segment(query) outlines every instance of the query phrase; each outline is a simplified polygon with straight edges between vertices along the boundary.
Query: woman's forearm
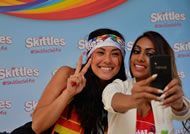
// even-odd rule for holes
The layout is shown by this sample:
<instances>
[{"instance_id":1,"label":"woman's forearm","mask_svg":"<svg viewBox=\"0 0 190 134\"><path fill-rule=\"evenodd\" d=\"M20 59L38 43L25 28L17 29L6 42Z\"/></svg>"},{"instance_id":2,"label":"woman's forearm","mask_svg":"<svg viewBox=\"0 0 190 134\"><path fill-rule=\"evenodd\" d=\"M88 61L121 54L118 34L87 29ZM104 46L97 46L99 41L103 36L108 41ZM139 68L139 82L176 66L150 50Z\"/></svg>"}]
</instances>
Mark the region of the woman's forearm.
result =
<instances>
[{"instance_id":1,"label":"woman's forearm","mask_svg":"<svg viewBox=\"0 0 190 134\"><path fill-rule=\"evenodd\" d=\"M114 111L122 113L128 111L130 109L134 108L134 105L132 104L131 97L130 95L126 95L121 93L117 93L113 96L112 101L112 107L114 110Z\"/></svg>"},{"instance_id":2,"label":"woman's forearm","mask_svg":"<svg viewBox=\"0 0 190 134\"><path fill-rule=\"evenodd\" d=\"M61 115L67 105L72 98L72 95L71 97L65 89L62 94L54 100L51 104L44 106L40 107L37 109L36 109L32 115L32 129L38 134L46 130L54 124L56 124L55 123Z\"/></svg>"}]
</instances>

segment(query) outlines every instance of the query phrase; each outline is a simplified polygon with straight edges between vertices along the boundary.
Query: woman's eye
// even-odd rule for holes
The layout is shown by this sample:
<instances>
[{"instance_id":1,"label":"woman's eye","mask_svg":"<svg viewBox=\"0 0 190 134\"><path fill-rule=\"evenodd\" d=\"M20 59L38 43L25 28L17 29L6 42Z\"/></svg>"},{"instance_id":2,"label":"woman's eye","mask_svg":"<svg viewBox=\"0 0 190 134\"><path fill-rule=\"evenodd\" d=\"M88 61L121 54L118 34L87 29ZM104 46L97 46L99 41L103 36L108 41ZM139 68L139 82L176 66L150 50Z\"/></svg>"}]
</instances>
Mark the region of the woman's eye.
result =
<instances>
[{"instance_id":1,"label":"woman's eye","mask_svg":"<svg viewBox=\"0 0 190 134\"><path fill-rule=\"evenodd\" d=\"M147 53L146 55L149 57L156 54L152 53Z\"/></svg>"},{"instance_id":2,"label":"woman's eye","mask_svg":"<svg viewBox=\"0 0 190 134\"><path fill-rule=\"evenodd\" d=\"M98 51L97 54L104 54L104 52L100 51Z\"/></svg>"},{"instance_id":3,"label":"woman's eye","mask_svg":"<svg viewBox=\"0 0 190 134\"><path fill-rule=\"evenodd\" d=\"M120 54L118 53L112 53L112 55L117 56Z\"/></svg>"},{"instance_id":4,"label":"woman's eye","mask_svg":"<svg viewBox=\"0 0 190 134\"><path fill-rule=\"evenodd\" d=\"M135 54L139 54L140 52L140 50L133 50L134 55Z\"/></svg>"}]
</instances>

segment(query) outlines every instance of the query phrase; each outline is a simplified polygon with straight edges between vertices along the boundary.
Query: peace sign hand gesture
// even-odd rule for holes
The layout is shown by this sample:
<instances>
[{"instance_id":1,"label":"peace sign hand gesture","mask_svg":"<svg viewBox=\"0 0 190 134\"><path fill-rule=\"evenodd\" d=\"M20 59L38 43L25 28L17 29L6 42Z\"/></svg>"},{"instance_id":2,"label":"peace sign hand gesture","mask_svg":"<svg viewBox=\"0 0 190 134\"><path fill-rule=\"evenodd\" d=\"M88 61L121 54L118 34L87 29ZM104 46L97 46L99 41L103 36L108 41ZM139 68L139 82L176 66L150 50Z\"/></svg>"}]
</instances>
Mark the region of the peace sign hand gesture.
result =
<instances>
[{"instance_id":1,"label":"peace sign hand gesture","mask_svg":"<svg viewBox=\"0 0 190 134\"><path fill-rule=\"evenodd\" d=\"M86 84L86 80L84 76L84 75L87 71L91 63L91 59L89 59L86 65L82 68L82 55L80 55L78 63L74 74L69 77L67 82L67 86L66 90L68 91L71 96L73 96L81 92L85 86Z\"/></svg>"}]
</instances>

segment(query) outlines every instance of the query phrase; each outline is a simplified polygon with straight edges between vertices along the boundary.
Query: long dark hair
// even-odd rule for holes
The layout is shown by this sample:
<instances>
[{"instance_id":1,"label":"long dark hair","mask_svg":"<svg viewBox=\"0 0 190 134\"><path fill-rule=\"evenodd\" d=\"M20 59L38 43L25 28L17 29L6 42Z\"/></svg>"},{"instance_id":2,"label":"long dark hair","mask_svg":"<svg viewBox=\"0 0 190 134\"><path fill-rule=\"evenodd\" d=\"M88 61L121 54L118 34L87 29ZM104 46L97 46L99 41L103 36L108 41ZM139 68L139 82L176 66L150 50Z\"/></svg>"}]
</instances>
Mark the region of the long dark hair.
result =
<instances>
[{"instance_id":1,"label":"long dark hair","mask_svg":"<svg viewBox=\"0 0 190 134\"><path fill-rule=\"evenodd\" d=\"M81 93L77 94L71 102L69 106L68 119L70 116L73 108L74 106L78 115L78 119L81 121L81 125L85 132L85 134L99 134L100 130L102 134L103 131L104 132L105 127L107 127L107 113L104 109L104 107L102 101L102 92L106 85L102 87L100 84L100 80L93 72L91 68L90 66L89 68L85 75L86 80L86 85L82 91ZM91 38L96 37L105 34L114 34L120 37L124 40L123 36L118 32L110 29L98 29L90 34L88 40L93 39ZM106 84L108 84L114 80L114 79L118 78L122 80L126 80L126 76L124 63L124 59L122 59L122 62L120 70L117 75L110 80L106 81Z\"/></svg>"}]
</instances>

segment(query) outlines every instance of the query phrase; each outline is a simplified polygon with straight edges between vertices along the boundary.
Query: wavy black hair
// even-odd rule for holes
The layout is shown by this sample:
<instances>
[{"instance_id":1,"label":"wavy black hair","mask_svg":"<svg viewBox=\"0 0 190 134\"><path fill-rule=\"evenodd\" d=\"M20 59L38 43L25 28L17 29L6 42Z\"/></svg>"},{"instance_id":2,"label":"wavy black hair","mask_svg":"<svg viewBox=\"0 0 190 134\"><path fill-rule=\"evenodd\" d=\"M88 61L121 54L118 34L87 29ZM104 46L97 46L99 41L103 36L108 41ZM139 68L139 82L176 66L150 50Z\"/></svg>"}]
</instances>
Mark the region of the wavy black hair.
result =
<instances>
[{"instance_id":1,"label":"wavy black hair","mask_svg":"<svg viewBox=\"0 0 190 134\"><path fill-rule=\"evenodd\" d=\"M69 105L69 108L67 116L68 120L70 117L74 106L78 115L78 119L80 120L82 128L84 129L85 133L86 134L99 134L104 132L104 130L107 126L107 113L104 109L104 106L102 102L102 92L106 85L110 83L115 79L117 78L122 80L126 80L127 79L125 71L124 61L123 57L120 70L117 75L112 78L112 79L104 82L106 83L103 87L100 83L100 79L95 75L90 66L89 68L85 75L86 80L86 85L82 91L82 92L76 95ZM90 34L88 40L89 40L95 37L106 34L112 34L116 35L120 37L124 40L123 36L118 32L114 30L108 29L98 29L96 30Z\"/></svg>"}]
</instances>

